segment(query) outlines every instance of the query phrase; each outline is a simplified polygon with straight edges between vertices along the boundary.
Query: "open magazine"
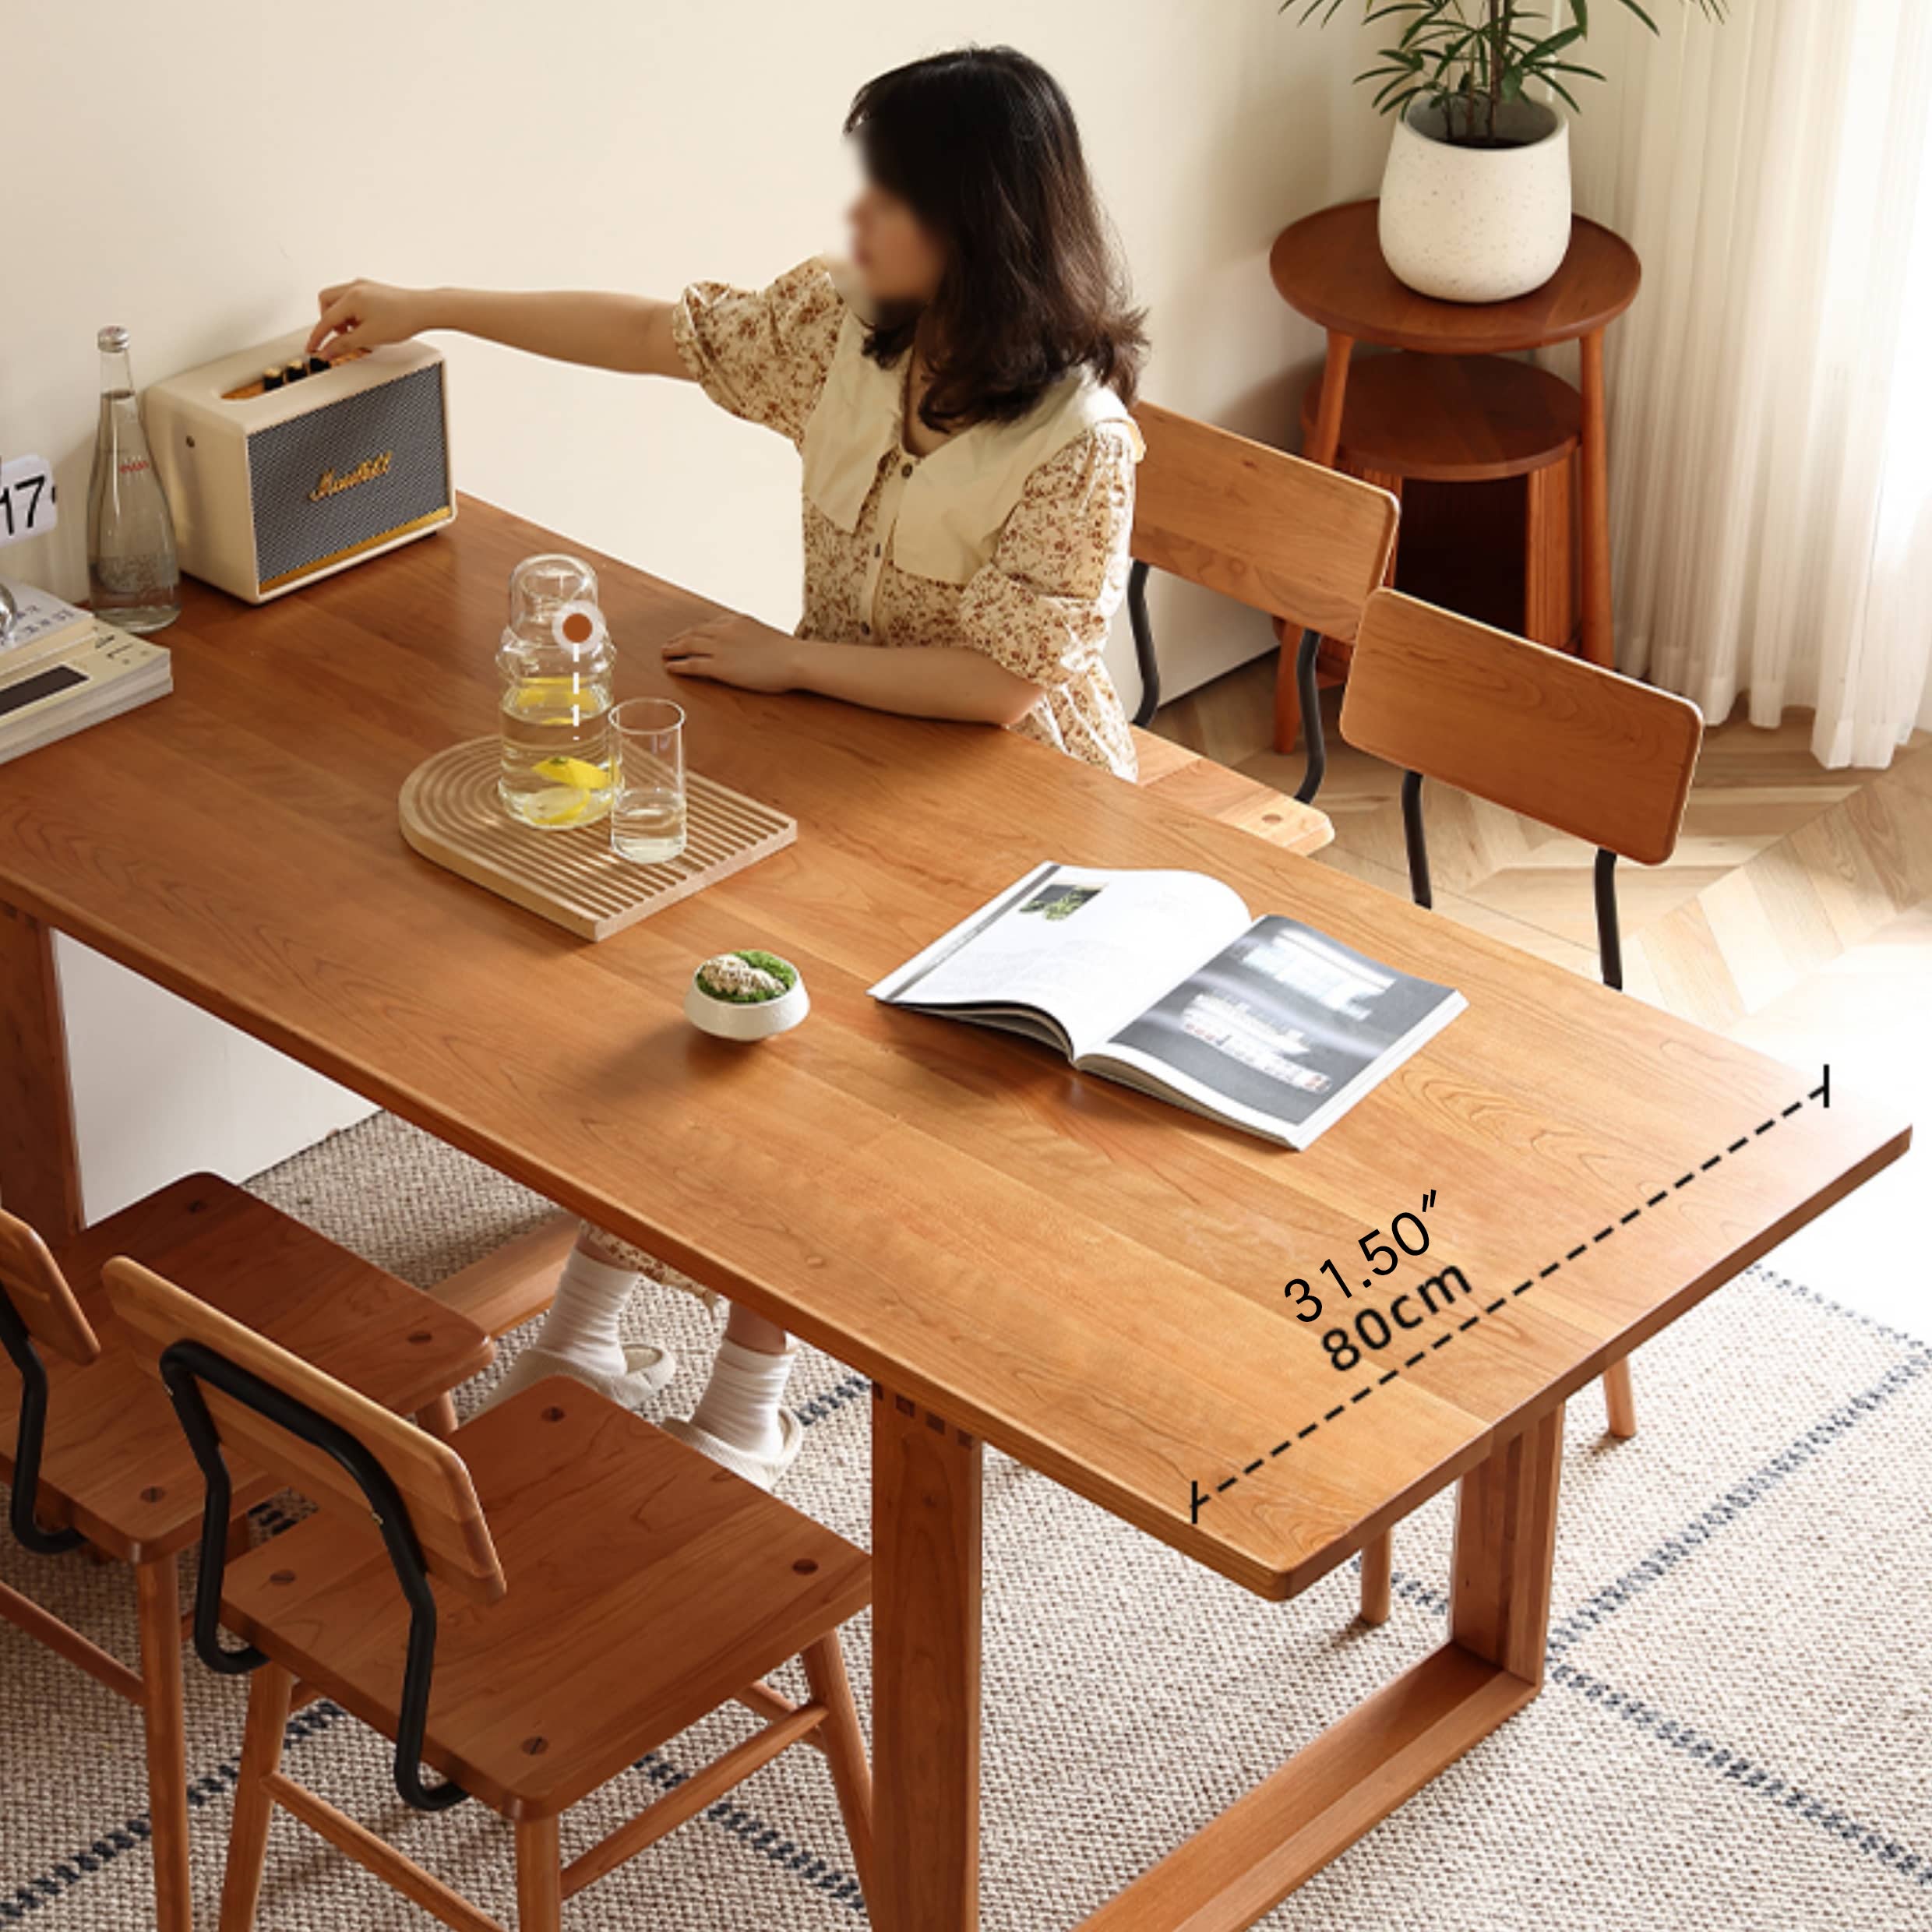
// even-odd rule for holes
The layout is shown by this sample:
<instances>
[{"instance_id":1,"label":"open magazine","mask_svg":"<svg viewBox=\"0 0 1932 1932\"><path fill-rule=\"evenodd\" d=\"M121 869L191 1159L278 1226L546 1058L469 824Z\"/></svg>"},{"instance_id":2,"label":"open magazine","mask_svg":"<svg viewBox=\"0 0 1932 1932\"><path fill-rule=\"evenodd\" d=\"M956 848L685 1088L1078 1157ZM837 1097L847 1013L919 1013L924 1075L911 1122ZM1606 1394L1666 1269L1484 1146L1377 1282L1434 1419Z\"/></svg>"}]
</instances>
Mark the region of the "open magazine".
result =
<instances>
[{"instance_id":1,"label":"open magazine","mask_svg":"<svg viewBox=\"0 0 1932 1932\"><path fill-rule=\"evenodd\" d=\"M1383 965L1297 922L1274 915L1254 918L1232 889L1204 875L1181 871L1088 869L1047 862L869 989L887 1003L978 1021L1056 1045L1076 1066L1297 1148L1303 1148L1465 1007L1459 992Z\"/></svg>"}]
</instances>

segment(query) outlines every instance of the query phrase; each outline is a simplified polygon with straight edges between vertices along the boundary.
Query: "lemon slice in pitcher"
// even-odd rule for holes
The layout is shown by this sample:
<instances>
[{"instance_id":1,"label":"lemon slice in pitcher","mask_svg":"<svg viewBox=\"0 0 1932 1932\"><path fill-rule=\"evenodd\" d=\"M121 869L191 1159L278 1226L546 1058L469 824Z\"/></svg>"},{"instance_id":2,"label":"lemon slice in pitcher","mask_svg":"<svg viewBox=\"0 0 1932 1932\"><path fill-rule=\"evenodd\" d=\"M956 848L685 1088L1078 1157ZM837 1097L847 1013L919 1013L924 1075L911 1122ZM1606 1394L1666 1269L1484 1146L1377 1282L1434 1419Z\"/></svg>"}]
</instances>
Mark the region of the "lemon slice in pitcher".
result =
<instances>
[{"instance_id":1,"label":"lemon slice in pitcher","mask_svg":"<svg viewBox=\"0 0 1932 1932\"><path fill-rule=\"evenodd\" d=\"M531 823L545 827L558 827L573 824L582 819L588 806L591 795L585 791L564 786L554 786L521 801L520 813Z\"/></svg>"},{"instance_id":2,"label":"lemon slice in pitcher","mask_svg":"<svg viewBox=\"0 0 1932 1932\"><path fill-rule=\"evenodd\" d=\"M607 789L611 783L608 767L572 756L556 754L538 760L530 767L534 775L583 793Z\"/></svg>"}]
</instances>

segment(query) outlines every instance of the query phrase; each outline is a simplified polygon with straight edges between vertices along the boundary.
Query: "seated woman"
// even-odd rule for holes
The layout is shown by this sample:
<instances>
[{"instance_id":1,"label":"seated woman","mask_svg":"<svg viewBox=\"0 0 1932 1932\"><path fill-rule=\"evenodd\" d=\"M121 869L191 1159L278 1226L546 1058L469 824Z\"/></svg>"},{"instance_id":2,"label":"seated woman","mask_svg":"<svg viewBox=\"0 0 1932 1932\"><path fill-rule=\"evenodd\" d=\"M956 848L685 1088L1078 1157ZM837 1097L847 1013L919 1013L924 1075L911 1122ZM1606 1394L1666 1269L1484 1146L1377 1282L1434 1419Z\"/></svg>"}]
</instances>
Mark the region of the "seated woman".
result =
<instances>
[{"instance_id":1,"label":"seated woman","mask_svg":"<svg viewBox=\"0 0 1932 1932\"><path fill-rule=\"evenodd\" d=\"M903 714L1000 724L1131 779L1133 743L1102 650L1126 583L1138 436L1128 413L1145 340L1111 252L1069 102L1044 69L1009 48L945 53L886 73L861 89L847 118L867 177L851 214L851 270L808 261L758 292L700 282L671 303L622 294L404 290L359 280L324 290L311 349L332 354L449 328L574 362L696 381L724 409L787 435L803 457L804 609L795 639L776 639L734 618L705 623L663 647L670 672L763 691L807 690ZM668 1349L623 1346L619 1320L649 1257L587 1226L562 1274L553 1310L506 1378L505 1391L561 1371L633 1405L663 1387L674 1370ZM735 1306L706 1393L690 1420L666 1426L748 1479L770 1486L798 1455L802 1427L781 1405L793 1345L774 1324Z\"/></svg>"}]
</instances>

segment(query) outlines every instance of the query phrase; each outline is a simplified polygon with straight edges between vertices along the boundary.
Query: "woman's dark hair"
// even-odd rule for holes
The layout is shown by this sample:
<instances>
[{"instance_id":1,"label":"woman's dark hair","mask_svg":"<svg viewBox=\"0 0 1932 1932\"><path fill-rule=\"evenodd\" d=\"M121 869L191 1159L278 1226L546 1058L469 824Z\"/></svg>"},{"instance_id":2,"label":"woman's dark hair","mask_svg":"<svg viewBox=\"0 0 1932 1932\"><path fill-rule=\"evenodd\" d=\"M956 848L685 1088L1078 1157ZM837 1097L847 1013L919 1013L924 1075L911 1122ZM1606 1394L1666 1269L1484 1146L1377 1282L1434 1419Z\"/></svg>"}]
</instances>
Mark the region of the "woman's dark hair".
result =
<instances>
[{"instance_id":1,"label":"woman's dark hair","mask_svg":"<svg viewBox=\"0 0 1932 1932\"><path fill-rule=\"evenodd\" d=\"M1142 312L1132 306L1087 169L1075 118L1063 90L1041 65L1011 48L964 49L911 62L869 81L854 99L844 131L857 137L870 178L907 203L945 248L947 263L940 290L926 309L882 313L868 333L867 354L890 367L911 346L922 315L929 316L933 377L919 414L935 430L1022 418L1059 378L1081 367L1130 403L1146 347Z\"/></svg>"}]
</instances>

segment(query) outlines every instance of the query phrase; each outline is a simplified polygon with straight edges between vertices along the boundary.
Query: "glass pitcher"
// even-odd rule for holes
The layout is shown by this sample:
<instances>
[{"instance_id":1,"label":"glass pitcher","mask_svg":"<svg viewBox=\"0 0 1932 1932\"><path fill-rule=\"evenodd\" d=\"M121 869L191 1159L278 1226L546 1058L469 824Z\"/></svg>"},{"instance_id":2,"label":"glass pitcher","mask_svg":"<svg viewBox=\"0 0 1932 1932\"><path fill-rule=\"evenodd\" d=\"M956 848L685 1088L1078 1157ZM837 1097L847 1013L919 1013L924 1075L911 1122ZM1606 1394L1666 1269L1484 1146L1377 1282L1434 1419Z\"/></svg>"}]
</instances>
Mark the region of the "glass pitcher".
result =
<instances>
[{"instance_id":1,"label":"glass pitcher","mask_svg":"<svg viewBox=\"0 0 1932 1932\"><path fill-rule=\"evenodd\" d=\"M508 618L496 658L501 678L499 796L512 817L545 830L592 824L607 818L612 804L612 774L607 715L612 705L614 652L598 599L598 582L591 566L568 555L549 554L527 559L511 573Z\"/></svg>"}]
</instances>

